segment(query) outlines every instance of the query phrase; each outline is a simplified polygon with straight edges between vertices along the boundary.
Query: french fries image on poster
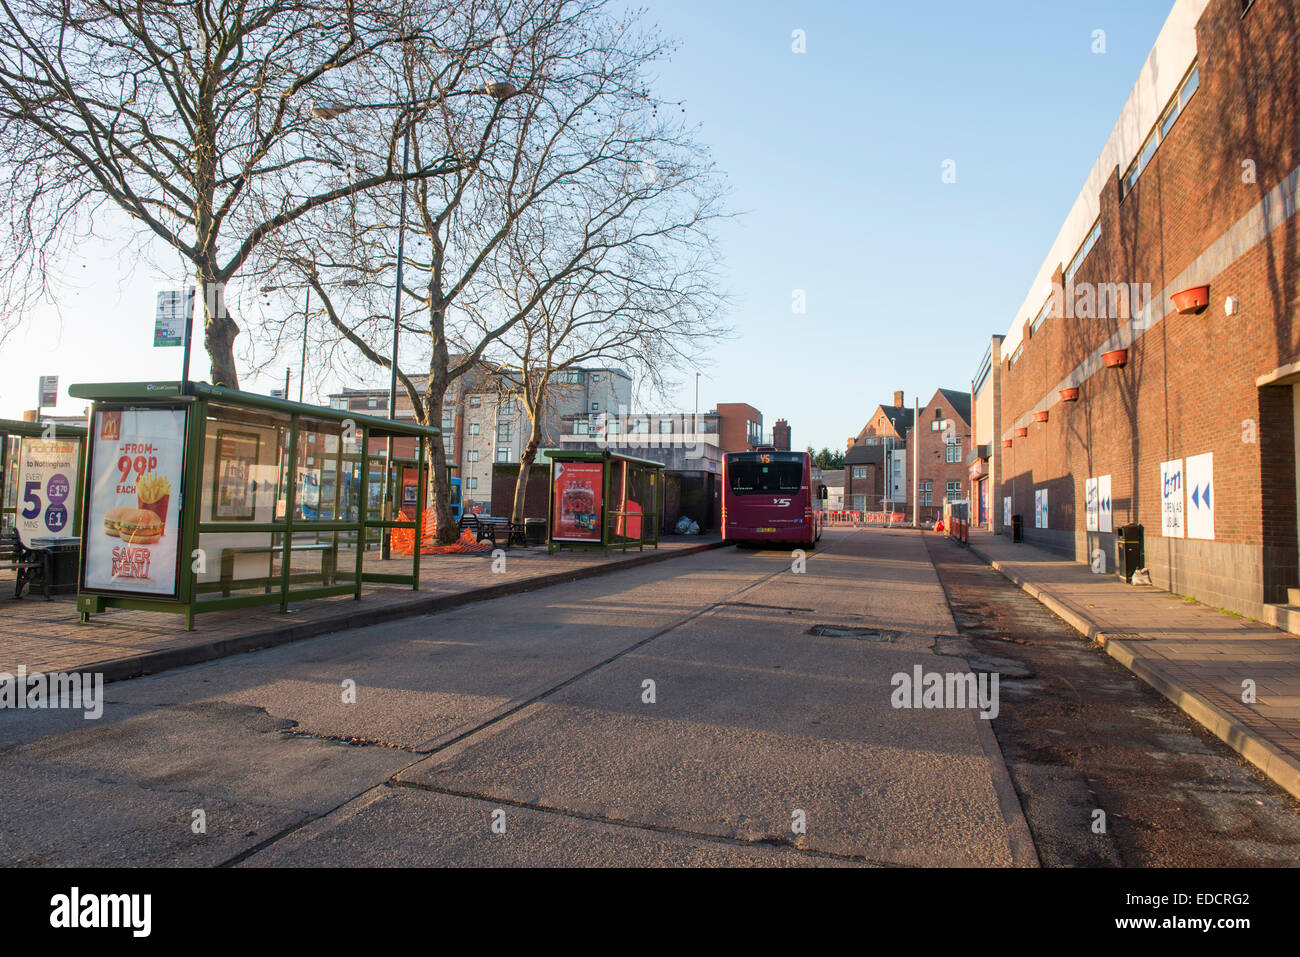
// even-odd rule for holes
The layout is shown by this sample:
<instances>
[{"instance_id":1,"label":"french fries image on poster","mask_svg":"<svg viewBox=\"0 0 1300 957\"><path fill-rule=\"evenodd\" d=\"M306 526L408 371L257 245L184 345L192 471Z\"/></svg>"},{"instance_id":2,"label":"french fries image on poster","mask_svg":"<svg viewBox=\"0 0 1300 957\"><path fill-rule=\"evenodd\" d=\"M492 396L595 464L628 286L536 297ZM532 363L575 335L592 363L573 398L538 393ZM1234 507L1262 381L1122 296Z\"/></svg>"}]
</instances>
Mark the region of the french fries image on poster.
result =
<instances>
[{"instance_id":1,"label":"french fries image on poster","mask_svg":"<svg viewBox=\"0 0 1300 957\"><path fill-rule=\"evenodd\" d=\"M86 539L86 587L92 589L170 595L176 592L177 557L180 504L172 489L180 482L185 434L185 411L168 409L138 409L97 411L92 433L94 445L92 487Z\"/></svg>"}]
</instances>

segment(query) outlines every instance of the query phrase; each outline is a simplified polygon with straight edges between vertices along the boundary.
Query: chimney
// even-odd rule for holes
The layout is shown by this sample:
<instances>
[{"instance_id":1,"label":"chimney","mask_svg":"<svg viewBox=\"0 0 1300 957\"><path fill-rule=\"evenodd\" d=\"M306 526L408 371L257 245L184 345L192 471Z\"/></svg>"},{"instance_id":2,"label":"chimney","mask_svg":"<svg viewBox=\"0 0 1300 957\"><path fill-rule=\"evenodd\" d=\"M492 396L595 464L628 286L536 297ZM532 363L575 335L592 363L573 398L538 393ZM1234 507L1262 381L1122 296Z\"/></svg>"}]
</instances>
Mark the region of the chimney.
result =
<instances>
[{"instance_id":1,"label":"chimney","mask_svg":"<svg viewBox=\"0 0 1300 957\"><path fill-rule=\"evenodd\" d=\"M791 429L787 421L783 419L778 419L774 426L773 433L773 444L776 449L782 451L790 451L791 447Z\"/></svg>"},{"instance_id":2,"label":"chimney","mask_svg":"<svg viewBox=\"0 0 1300 957\"><path fill-rule=\"evenodd\" d=\"M894 400L893 405L896 407L903 407L904 392L902 390L894 391Z\"/></svg>"}]
</instances>

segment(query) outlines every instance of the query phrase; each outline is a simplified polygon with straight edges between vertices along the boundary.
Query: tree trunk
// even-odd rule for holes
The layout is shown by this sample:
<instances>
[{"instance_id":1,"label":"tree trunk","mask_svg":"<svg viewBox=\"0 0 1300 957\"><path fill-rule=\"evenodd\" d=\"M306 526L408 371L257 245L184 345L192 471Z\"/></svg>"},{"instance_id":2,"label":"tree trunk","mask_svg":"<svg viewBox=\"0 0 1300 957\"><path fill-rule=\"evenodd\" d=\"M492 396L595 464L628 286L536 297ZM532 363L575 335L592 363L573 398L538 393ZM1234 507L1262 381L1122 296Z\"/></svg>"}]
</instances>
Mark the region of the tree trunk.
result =
<instances>
[{"instance_id":1,"label":"tree trunk","mask_svg":"<svg viewBox=\"0 0 1300 957\"><path fill-rule=\"evenodd\" d=\"M430 492L432 501L427 504L433 510L435 529L435 542L441 545L454 544L459 534L457 524L450 507L450 471L447 461L445 441L441 433L431 440L431 458ZM424 424L441 427L446 391L448 384L445 358L440 368L436 358L431 365L424 406L425 410ZM465 490L462 486L462 499Z\"/></svg>"},{"instance_id":2,"label":"tree trunk","mask_svg":"<svg viewBox=\"0 0 1300 957\"><path fill-rule=\"evenodd\" d=\"M200 275L200 293L203 302L204 342L210 358L210 372L212 384L233 389L239 389L238 375L233 352L233 342L239 331L237 323L229 316L225 307L224 285L205 278Z\"/></svg>"},{"instance_id":3,"label":"tree trunk","mask_svg":"<svg viewBox=\"0 0 1300 957\"><path fill-rule=\"evenodd\" d=\"M515 487L511 518L511 522L520 523L525 522L525 509L526 495L530 471L540 445L541 433L540 410L531 415L531 432L527 443L521 455L520 468Z\"/></svg>"}]
</instances>

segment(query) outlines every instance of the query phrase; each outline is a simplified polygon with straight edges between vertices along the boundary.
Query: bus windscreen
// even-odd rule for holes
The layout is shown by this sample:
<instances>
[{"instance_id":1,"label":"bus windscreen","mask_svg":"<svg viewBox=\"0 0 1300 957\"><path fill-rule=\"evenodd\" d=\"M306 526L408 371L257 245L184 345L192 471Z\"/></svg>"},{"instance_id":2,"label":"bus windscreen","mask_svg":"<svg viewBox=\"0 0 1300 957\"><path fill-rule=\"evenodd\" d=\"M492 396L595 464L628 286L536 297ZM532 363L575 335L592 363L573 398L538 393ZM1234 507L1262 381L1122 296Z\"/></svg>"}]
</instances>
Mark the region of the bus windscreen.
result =
<instances>
[{"instance_id":1,"label":"bus windscreen","mask_svg":"<svg viewBox=\"0 0 1300 957\"><path fill-rule=\"evenodd\" d=\"M803 463L799 461L782 461L734 460L728 463L728 475L731 492L738 495L783 492L797 492L802 488L804 473Z\"/></svg>"}]
</instances>

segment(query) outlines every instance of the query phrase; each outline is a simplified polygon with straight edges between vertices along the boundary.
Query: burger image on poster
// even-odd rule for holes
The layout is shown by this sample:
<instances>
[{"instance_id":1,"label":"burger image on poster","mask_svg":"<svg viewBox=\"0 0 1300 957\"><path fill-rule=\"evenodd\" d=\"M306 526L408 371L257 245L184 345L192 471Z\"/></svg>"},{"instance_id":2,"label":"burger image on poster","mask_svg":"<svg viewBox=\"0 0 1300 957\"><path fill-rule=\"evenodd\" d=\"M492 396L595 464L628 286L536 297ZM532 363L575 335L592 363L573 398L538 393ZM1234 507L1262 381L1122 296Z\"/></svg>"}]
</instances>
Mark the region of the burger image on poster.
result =
<instances>
[{"instance_id":1,"label":"burger image on poster","mask_svg":"<svg viewBox=\"0 0 1300 957\"><path fill-rule=\"evenodd\" d=\"M147 509L134 509L127 507L116 507L107 511L104 522L105 533L111 537L117 537L132 545L151 545L161 540L163 533L163 522L155 512Z\"/></svg>"}]
</instances>

